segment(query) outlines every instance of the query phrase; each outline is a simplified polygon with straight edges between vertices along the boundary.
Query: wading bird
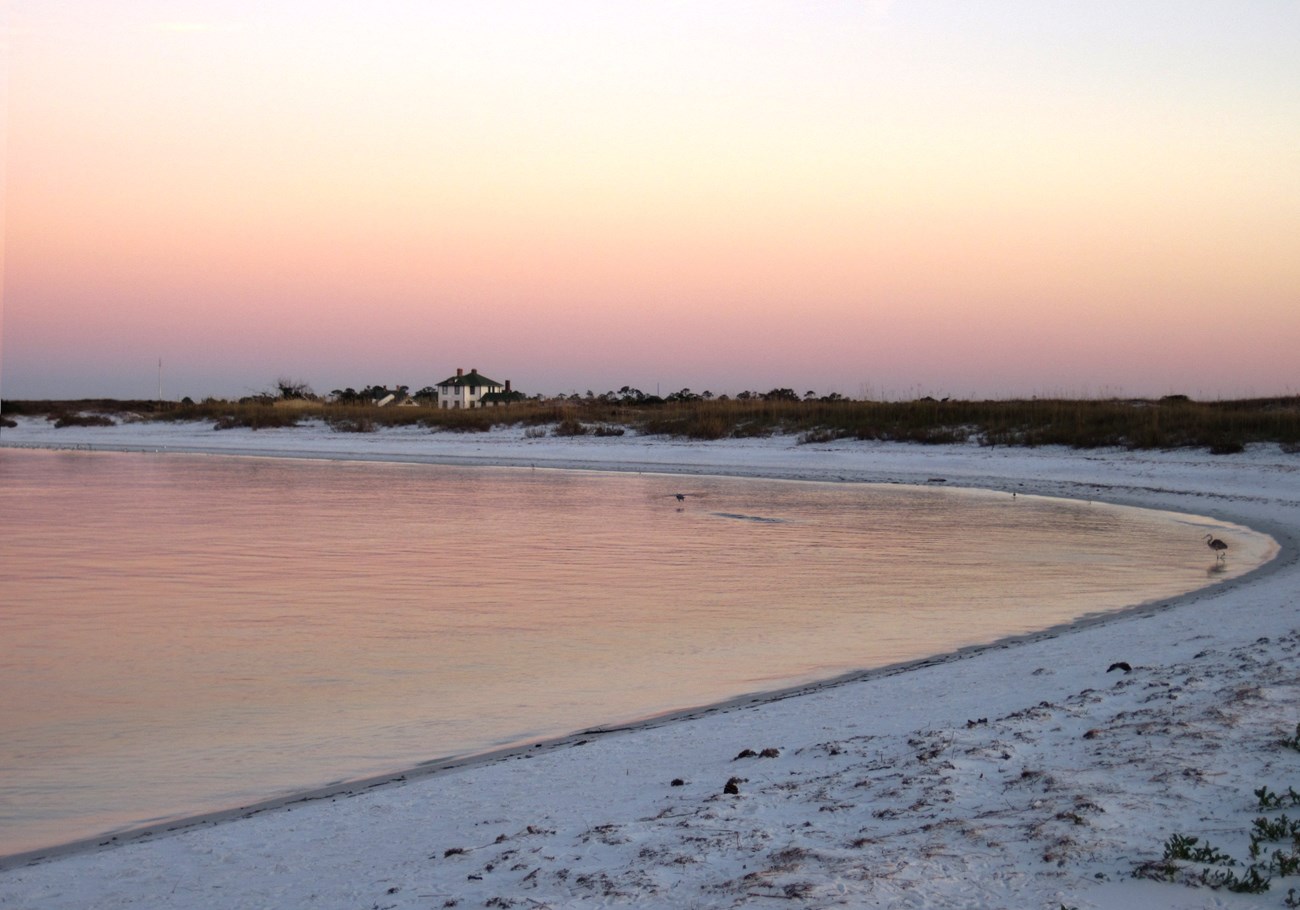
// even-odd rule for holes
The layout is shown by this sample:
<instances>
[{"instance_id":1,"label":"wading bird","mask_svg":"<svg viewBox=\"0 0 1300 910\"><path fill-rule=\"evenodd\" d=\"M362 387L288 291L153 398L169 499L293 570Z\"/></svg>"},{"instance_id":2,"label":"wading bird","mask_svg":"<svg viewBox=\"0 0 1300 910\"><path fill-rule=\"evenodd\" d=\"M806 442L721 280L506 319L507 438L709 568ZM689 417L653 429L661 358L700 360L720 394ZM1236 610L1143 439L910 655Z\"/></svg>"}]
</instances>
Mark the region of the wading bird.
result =
<instances>
[{"instance_id":1,"label":"wading bird","mask_svg":"<svg viewBox=\"0 0 1300 910\"><path fill-rule=\"evenodd\" d=\"M1205 539L1209 548L1216 553L1217 559L1224 559L1226 555L1226 551L1229 547L1225 542L1212 536L1212 534L1206 534Z\"/></svg>"}]
</instances>

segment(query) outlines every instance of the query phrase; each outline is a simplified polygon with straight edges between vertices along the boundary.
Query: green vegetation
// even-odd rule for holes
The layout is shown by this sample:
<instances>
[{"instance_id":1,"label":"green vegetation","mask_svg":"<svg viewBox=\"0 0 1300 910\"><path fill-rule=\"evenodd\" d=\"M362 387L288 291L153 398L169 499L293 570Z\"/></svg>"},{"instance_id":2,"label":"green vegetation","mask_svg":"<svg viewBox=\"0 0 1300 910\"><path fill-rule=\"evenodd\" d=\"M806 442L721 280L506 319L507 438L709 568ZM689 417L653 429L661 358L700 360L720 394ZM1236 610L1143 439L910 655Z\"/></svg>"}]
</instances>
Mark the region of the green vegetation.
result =
<instances>
[{"instance_id":1,"label":"green vegetation","mask_svg":"<svg viewBox=\"0 0 1300 910\"><path fill-rule=\"evenodd\" d=\"M1266 811L1286 807L1300 807L1300 794L1289 786L1286 794L1273 793L1266 785L1254 791L1257 798L1259 809ZM1289 748L1294 748L1290 739L1280 741L1279 745Z\"/></svg>"},{"instance_id":2,"label":"green vegetation","mask_svg":"<svg viewBox=\"0 0 1300 910\"><path fill-rule=\"evenodd\" d=\"M1281 814L1274 817L1258 816L1253 819L1248 834L1248 863L1244 867L1228 854L1195 837L1174 833L1166 840L1161 858L1142 861L1136 864L1132 873L1135 877L1174 882L1242 893L1261 893L1269 891L1273 877L1287 878L1300 873L1300 820ZM1276 792L1266 785L1253 790L1258 809L1267 812L1300 805L1300 793L1288 785L1285 793ZM1283 750L1297 749L1300 738L1300 724L1296 724L1296 735L1276 740L1276 748ZM1290 888L1283 901L1284 907L1300 908L1300 899L1295 888Z\"/></svg>"},{"instance_id":3,"label":"green vegetation","mask_svg":"<svg viewBox=\"0 0 1300 910\"><path fill-rule=\"evenodd\" d=\"M1173 834L1165 843L1161 859L1140 863L1134 870L1134 877L1183 883L1189 885L1203 885L1215 889L1224 888L1235 893L1261 893L1270 890L1270 864L1251 863L1241 875L1235 871L1236 861L1209 844L1199 844L1199 838ZM1199 873L1188 866L1201 865Z\"/></svg>"},{"instance_id":4,"label":"green vegetation","mask_svg":"<svg viewBox=\"0 0 1300 910\"><path fill-rule=\"evenodd\" d=\"M845 439L895 441L925 444L972 443L989 446L1029 446L1060 445L1078 448L1117 447L1131 449L1203 448L1217 454L1231 454L1252 443L1280 443L1287 451L1300 452L1300 397L1204 402L1173 395L1159 400L1094 400L1032 399L981 401L940 401L929 398L904 402L855 401L835 396L801 398L786 388L763 394L746 392L733 398L691 393L687 388L661 399L624 386L620 392L552 399L532 398L502 407L467 410L438 410L420 393L407 397L403 387L396 402L377 407L368 393L387 390L377 386L359 393L347 390L324 401L296 383L283 382L277 394L256 395L236 401L214 400L174 403L135 401L4 401L4 415L41 415L58 422L96 418L128 420L211 421L216 428L293 426L307 419L323 420L341 432L367 432L388 426L421 426L434 430L477 432L497 426L551 427L557 435L608 435L622 428L640 433L706 440L794 433L806 445ZM417 406L397 406L403 399Z\"/></svg>"},{"instance_id":5,"label":"green vegetation","mask_svg":"<svg viewBox=\"0 0 1300 910\"><path fill-rule=\"evenodd\" d=\"M1292 750L1300 751L1300 724L1297 724L1294 736L1284 738L1279 741L1279 745Z\"/></svg>"},{"instance_id":6,"label":"green vegetation","mask_svg":"<svg viewBox=\"0 0 1300 910\"><path fill-rule=\"evenodd\" d=\"M1276 817L1260 816L1253 819L1248 835L1248 864L1243 867L1230 855L1195 837L1174 833L1165 842L1161 858L1139 862L1133 870L1134 877L1227 889L1239 893L1260 893L1268 891L1274 877L1289 877L1300 873L1300 819L1292 819L1283 814ZM1265 786L1254 791L1260 810L1271 811L1287 806L1300 805L1300 794L1291 787L1282 795ZM1300 900L1292 887L1284 900L1285 907L1300 907ZM1289 749L1291 740L1281 740L1279 746Z\"/></svg>"},{"instance_id":7,"label":"green vegetation","mask_svg":"<svg viewBox=\"0 0 1300 910\"><path fill-rule=\"evenodd\" d=\"M93 427L98 426L114 426L115 422L111 417L101 414L65 413L52 418L57 429L71 426Z\"/></svg>"}]
</instances>

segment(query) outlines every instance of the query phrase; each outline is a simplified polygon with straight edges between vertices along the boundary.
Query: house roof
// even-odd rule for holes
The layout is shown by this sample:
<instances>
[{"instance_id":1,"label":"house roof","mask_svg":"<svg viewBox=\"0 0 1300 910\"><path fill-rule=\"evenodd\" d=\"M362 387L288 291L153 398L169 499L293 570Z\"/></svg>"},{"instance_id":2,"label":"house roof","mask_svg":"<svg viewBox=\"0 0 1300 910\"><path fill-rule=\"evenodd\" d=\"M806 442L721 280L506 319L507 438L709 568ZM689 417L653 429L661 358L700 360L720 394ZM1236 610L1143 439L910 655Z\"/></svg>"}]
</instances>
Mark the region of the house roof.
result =
<instances>
[{"instance_id":1,"label":"house roof","mask_svg":"<svg viewBox=\"0 0 1300 910\"><path fill-rule=\"evenodd\" d=\"M504 387L503 384L483 376L475 369L467 373L450 377L439 383L439 387L483 387L487 386Z\"/></svg>"}]
</instances>

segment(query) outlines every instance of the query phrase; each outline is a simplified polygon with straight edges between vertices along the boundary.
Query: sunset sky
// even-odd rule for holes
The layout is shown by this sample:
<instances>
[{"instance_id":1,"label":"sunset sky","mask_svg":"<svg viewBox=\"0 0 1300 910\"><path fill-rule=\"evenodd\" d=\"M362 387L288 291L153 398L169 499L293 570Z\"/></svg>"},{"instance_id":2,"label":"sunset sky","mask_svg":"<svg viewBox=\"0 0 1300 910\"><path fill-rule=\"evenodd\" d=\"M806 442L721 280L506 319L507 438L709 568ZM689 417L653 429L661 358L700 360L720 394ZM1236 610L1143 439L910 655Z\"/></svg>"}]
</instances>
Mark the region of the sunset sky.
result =
<instances>
[{"instance_id":1,"label":"sunset sky","mask_svg":"<svg viewBox=\"0 0 1300 910\"><path fill-rule=\"evenodd\" d=\"M782 387L859 397L1188 394L1208 398L1300 393L1300 3L1281 0L659 0L653 2L369 0L6 0L4 17L4 221L1 392L5 398L155 397L161 357L165 397L237 396L268 389L279 376L307 382L318 392L377 384L423 387L469 367L530 393L638 388L724 392Z\"/></svg>"}]
</instances>

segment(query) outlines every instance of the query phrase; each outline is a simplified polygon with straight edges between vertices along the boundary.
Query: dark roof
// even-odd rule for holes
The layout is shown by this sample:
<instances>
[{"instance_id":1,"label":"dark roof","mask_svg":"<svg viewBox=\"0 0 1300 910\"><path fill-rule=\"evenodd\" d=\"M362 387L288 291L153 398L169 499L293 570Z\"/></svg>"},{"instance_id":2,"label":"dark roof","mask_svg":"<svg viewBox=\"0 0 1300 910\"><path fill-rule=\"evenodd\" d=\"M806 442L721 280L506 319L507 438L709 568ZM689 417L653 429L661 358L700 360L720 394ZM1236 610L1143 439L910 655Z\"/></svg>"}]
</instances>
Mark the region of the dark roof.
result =
<instances>
[{"instance_id":1,"label":"dark roof","mask_svg":"<svg viewBox=\"0 0 1300 910\"><path fill-rule=\"evenodd\" d=\"M478 387L493 386L504 387L504 384L483 376L476 370L472 370L468 373L453 376L440 382L437 386L470 387Z\"/></svg>"}]
</instances>

